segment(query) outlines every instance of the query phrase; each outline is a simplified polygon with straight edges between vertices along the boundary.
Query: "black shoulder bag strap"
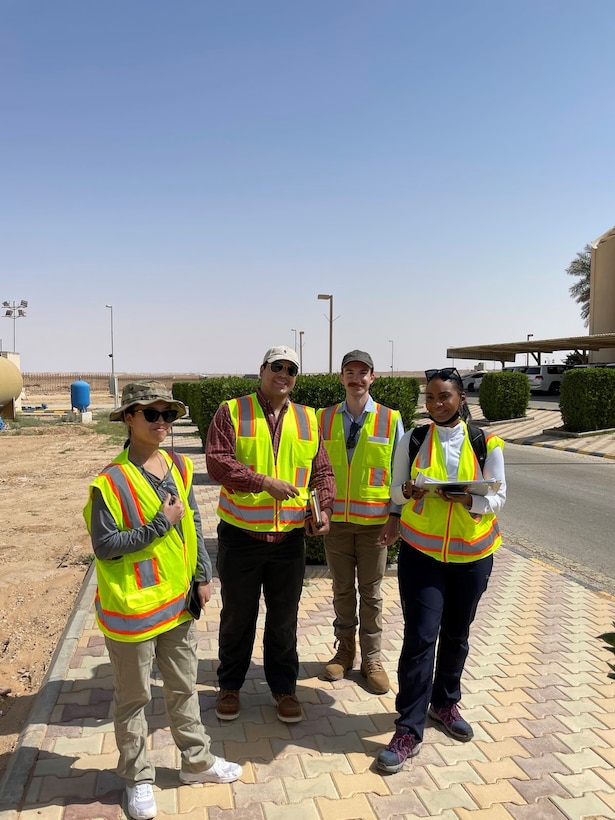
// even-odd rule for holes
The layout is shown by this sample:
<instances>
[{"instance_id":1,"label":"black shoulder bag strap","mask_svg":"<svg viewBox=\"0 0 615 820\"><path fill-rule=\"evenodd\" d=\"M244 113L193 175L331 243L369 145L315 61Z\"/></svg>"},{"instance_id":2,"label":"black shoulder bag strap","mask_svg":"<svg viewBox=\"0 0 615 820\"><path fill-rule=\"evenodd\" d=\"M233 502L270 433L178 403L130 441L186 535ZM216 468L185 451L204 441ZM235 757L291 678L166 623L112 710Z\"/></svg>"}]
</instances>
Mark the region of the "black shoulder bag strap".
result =
<instances>
[{"instance_id":1,"label":"black shoulder bag strap","mask_svg":"<svg viewBox=\"0 0 615 820\"><path fill-rule=\"evenodd\" d=\"M471 444L479 464L482 474L487 455L486 438L483 430L475 425L467 424L468 432ZM408 450L410 463L411 467L426 436L429 426L425 424L414 427L409 442Z\"/></svg>"}]
</instances>

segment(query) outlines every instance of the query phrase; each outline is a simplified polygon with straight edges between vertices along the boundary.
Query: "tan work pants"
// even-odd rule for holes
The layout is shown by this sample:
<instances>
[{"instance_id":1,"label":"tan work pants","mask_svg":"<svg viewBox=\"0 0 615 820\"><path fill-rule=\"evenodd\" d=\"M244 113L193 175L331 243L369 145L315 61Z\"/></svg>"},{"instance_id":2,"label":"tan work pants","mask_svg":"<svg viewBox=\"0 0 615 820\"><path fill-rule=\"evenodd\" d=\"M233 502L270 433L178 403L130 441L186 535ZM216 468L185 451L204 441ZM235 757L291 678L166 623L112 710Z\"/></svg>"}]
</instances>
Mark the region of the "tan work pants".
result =
<instances>
[{"instance_id":1,"label":"tan work pants","mask_svg":"<svg viewBox=\"0 0 615 820\"><path fill-rule=\"evenodd\" d=\"M181 753L183 770L192 773L204 771L213 765L215 758L210 752L210 739L201 721L198 694L196 688L197 666L195 622L191 620L148 640L134 643L116 641L106 637L105 641L113 671L114 695L114 724L116 741L120 754L117 773L131 785L136 782L155 782L155 767L147 760L147 742L148 728L144 709L151 701L151 674L154 659L163 681L163 693L172 735Z\"/></svg>"},{"instance_id":2,"label":"tan work pants","mask_svg":"<svg viewBox=\"0 0 615 820\"><path fill-rule=\"evenodd\" d=\"M382 530L382 525L362 525L340 522L332 522L329 534L325 538L325 552L333 583L333 603L336 617L333 624L336 638L353 637L358 623L359 627L359 640L362 659L380 659L382 628L382 604L381 583L386 569L387 547L378 543L378 538ZM358 619L357 614L357 585L359 596Z\"/></svg>"}]
</instances>

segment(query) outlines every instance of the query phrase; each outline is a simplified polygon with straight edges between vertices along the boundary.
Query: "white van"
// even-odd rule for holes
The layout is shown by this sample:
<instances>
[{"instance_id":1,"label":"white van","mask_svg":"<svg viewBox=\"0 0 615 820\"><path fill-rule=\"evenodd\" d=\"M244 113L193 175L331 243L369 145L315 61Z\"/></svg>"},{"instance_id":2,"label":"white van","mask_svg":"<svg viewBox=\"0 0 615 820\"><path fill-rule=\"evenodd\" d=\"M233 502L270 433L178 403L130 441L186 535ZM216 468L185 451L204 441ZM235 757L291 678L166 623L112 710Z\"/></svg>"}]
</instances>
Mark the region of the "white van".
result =
<instances>
[{"instance_id":1,"label":"white van","mask_svg":"<svg viewBox=\"0 0 615 820\"><path fill-rule=\"evenodd\" d=\"M559 394L563 375L568 368L564 365L548 364L550 365L529 366L524 370L528 378L531 392L537 392Z\"/></svg>"}]
</instances>

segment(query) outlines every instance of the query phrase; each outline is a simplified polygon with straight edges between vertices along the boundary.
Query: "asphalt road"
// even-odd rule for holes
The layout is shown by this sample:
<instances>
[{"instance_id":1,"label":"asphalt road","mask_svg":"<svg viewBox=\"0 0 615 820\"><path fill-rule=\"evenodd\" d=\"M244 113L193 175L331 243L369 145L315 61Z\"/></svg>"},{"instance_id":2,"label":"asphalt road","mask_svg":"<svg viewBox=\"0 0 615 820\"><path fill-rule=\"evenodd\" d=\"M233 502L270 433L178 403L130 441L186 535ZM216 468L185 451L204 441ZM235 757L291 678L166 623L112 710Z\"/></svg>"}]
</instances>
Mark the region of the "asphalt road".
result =
<instances>
[{"instance_id":1,"label":"asphalt road","mask_svg":"<svg viewBox=\"0 0 615 820\"><path fill-rule=\"evenodd\" d=\"M499 517L505 546L544 561L576 580L595 589L615 594L615 464L613 460L567 452L509 444L505 448L507 487L507 502Z\"/></svg>"}]
</instances>

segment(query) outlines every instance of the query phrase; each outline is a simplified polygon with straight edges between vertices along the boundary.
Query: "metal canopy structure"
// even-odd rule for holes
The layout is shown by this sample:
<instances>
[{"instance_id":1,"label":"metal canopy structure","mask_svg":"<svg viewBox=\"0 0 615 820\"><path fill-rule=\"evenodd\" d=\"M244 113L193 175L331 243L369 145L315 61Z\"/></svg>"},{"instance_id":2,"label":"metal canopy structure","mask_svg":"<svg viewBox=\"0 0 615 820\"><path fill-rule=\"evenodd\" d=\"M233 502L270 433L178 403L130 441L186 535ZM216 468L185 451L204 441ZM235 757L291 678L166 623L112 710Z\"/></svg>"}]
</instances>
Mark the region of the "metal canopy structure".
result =
<instances>
[{"instance_id":1,"label":"metal canopy structure","mask_svg":"<svg viewBox=\"0 0 615 820\"><path fill-rule=\"evenodd\" d=\"M541 364L541 354L552 353L559 351L574 351L584 355L591 351L608 348L615 349L615 333L603 333L584 336L565 337L553 339L512 342L447 348L447 358L497 361L501 363L510 362L514 363L517 354L528 354L532 356L537 364Z\"/></svg>"}]
</instances>

